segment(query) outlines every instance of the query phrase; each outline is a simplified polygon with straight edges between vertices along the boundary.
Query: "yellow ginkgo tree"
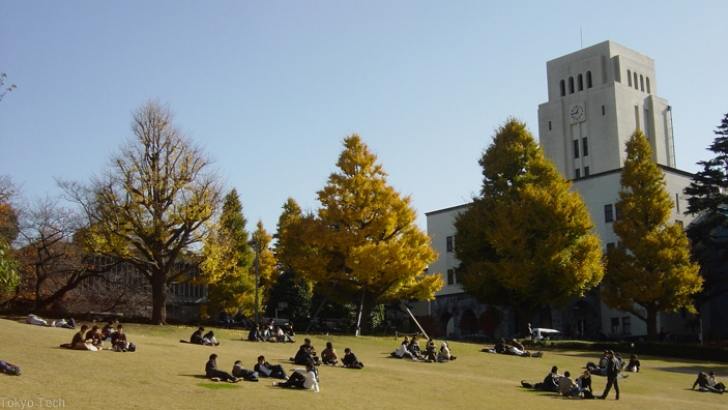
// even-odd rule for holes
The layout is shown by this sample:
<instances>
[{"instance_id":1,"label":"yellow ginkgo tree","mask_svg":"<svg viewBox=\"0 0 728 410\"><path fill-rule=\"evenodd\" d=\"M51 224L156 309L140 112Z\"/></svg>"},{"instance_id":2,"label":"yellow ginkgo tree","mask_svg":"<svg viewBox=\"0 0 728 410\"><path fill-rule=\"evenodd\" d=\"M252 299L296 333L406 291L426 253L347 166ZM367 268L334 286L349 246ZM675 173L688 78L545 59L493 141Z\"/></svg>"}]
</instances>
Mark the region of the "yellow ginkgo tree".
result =
<instances>
[{"instance_id":1,"label":"yellow ginkgo tree","mask_svg":"<svg viewBox=\"0 0 728 410\"><path fill-rule=\"evenodd\" d=\"M415 225L416 216L409 197L403 196L387 183L386 174L376 157L355 133L344 140L344 148L337 163L338 170L330 175L324 188L317 193L321 206L316 215L301 219L305 249L293 263L296 270L316 284L321 291L329 297L342 302L353 302L359 306L357 333L369 324L369 313L376 304L400 300L431 300L442 285L441 275L427 275L424 269L437 258L428 236Z\"/></svg>"}]
</instances>

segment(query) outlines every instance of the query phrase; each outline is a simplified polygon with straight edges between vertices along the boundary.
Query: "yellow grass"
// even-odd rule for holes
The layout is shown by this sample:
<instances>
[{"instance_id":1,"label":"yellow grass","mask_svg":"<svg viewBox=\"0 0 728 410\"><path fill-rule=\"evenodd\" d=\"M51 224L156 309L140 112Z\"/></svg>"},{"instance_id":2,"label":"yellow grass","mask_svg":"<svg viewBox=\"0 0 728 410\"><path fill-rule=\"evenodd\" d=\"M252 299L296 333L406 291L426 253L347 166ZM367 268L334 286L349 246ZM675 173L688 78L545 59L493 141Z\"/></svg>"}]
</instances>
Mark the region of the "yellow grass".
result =
<instances>
[{"instance_id":1,"label":"yellow grass","mask_svg":"<svg viewBox=\"0 0 728 410\"><path fill-rule=\"evenodd\" d=\"M272 363L282 363L287 370L295 366L287 362L299 344L254 343L241 341L242 331L216 330L222 345L214 348L179 343L179 339L188 337L192 328L127 325L127 333L139 350L133 353L71 351L58 348L58 344L70 341L73 330L32 326L9 320L0 320L0 359L22 366L23 375L19 377L0 375L0 408L20 408L24 402L38 408L95 409L460 409L661 409L728 409L728 396L688 390L698 369L711 369L723 376L728 376L728 365L642 357L643 371L622 382L621 401L588 401L563 399L554 394L534 392L519 387L520 379L540 381L553 364L577 374L588 360L596 360L591 354L576 352L546 352L542 360L481 353L477 344L451 343L457 361L441 364L428 364L387 358L398 343L392 338L330 336L312 336L314 344L320 351L326 341L332 341L341 355L345 347L350 347L367 366L362 370L321 367L321 393L273 388L271 379L261 379L260 383L243 382L233 385L215 384L200 378L209 353L218 353L218 366L229 372L234 361L240 359L251 369L257 355L264 354ZM600 393L605 382L604 378L594 377L594 389Z\"/></svg>"}]
</instances>

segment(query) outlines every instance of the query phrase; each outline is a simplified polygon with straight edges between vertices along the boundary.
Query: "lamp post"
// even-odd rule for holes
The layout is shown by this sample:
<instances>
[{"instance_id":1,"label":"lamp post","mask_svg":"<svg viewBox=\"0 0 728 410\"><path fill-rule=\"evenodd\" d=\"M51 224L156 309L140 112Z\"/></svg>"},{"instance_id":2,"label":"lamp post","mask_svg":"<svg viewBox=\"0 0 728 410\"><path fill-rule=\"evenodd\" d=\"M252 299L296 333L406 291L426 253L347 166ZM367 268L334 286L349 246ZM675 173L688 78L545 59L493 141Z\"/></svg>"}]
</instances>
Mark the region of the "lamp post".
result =
<instances>
[{"instance_id":1,"label":"lamp post","mask_svg":"<svg viewBox=\"0 0 728 410\"><path fill-rule=\"evenodd\" d=\"M255 301L254 299L255 307L254 313L255 317L255 321L256 327L259 326L259 285L260 279L259 268L260 260L259 262L260 256L260 247L258 241L254 240L254 246L256 251L255 266Z\"/></svg>"}]
</instances>

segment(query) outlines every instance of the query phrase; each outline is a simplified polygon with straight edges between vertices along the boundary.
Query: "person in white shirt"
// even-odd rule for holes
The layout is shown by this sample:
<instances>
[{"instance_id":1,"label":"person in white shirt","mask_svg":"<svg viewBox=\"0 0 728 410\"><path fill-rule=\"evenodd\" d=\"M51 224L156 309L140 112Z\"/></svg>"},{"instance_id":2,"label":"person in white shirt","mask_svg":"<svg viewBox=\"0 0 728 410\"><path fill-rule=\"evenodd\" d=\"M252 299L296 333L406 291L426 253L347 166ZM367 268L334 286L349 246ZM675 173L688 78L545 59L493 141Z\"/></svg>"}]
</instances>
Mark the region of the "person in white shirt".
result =
<instances>
[{"instance_id":1,"label":"person in white shirt","mask_svg":"<svg viewBox=\"0 0 728 410\"><path fill-rule=\"evenodd\" d=\"M307 364L305 369L295 369L287 381L283 382L274 383L274 386L285 388L293 388L311 390L318 393L320 390L318 378L315 372L315 367L311 364Z\"/></svg>"}]
</instances>

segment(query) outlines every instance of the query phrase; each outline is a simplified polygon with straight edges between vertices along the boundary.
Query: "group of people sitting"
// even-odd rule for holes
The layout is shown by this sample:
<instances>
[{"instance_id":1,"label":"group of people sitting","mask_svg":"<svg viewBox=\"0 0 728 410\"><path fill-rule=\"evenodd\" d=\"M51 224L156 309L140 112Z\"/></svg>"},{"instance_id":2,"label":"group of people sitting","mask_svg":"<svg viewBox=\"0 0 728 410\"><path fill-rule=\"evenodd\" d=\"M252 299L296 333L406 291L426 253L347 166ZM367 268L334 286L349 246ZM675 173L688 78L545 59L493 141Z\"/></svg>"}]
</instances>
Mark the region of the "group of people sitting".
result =
<instances>
[{"instance_id":1,"label":"group of people sitting","mask_svg":"<svg viewBox=\"0 0 728 410\"><path fill-rule=\"evenodd\" d=\"M526 388L532 388L540 391L555 392L567 397L581 398L588 399L593 399L594 395L592 390L591 375L590 370L585 370L582 375L575 379L572 378L569 371L565 371L563 375L558 372L558 366L553 366L549 374L548 373L542 382L533 384L526 381L521 381L521 385Z\"/></svg>"},{"instance_id":2,"label":"group of people sitting","mask_svg":"<svg viewBox=\"0 0 728 410\"><path fill-rule=\"evenodd\" d=\"M258 356L257 361L252 370L244 368L240 360L236 360L230 373L218 369L217 362L218 355L214 353L210 355L205 367L205 376L212 380L236 383L242 380L257 382L261 378L273 378L284 380L274 384L274 386L288 388L308 389L319 392L319 381L315 366L311 363L306 364L306 369L293 369L290 377L287 376L281 365L273 365L266 361L264 356Z\"/></svg>"},{"instance_id":3,"label":"group of people sitting","mask_svg":"<svg viewBox=\"0 0 728 410\"><path fill-rule=\"evenodd\" d=\"M293 325L290 321L288 324L279 326L272 320L266 324L256 325L252 326L248 334L248 341L275 342L287 342L291 343L295 342L294 335Z\"/></svg>"},{"instance_id":4,"label":"group of people sitting","mask_svg":"<svg viewBox=\"0 0 728 410\"><path fill-rule=\"evenodd\" d=\"M219 346L220 344L216 338L213 331L211 330L206 333L204 327L199 327L190 337L189 342L184 340L179 341L183 343L188 343L200 345L211 346Z\"/></svg>"},{"instance_id":5,"label":"group of people sitting","mask_svg":"<svg viewBox=\"0 0 728 410\"><path fill-rule=\"evenodd\" d=\"M73 329L75 328L75 321L73 318L67 319L63 319L48 321L34 314L29 314L26 319L26 323L33 325L49 327L55 327Z\"/></svg>"},{"instance_id":6,"label":"group of people sitting","mask_svg":"<svg viewBox=\"0 0 728 410\"><path fill-rule=\"evenodd\" d=\"M452 353L447 342L443 341L438 352L434 340L431 338L428 339L424 352L420 348L417 335L413 335L411 340L406 335L397 349L391 353L391 357L402 359L404 358L429 362L445 362L455 360L456 358Z\"/></svg>"},{"instance_id":7,"label":"group of people sitting","mask_svg":"<svg viewBox=\"0 0 728 410\"><path fill-rule=\"evenodd\" d=\"M331 342L327 342L326 347L321 353L321 362L325 365L335 366L339 363L339 358ZM344 355L341 361L343 367L354 369L362 369L365 365L358 360L357 356L347 347L344 351Z\"/></svg>"},{"instance_id":8,"label":"group of people sitting","mask_svg":"<svg viewBox=\"0 0 728 410\"><path fill-rule=\"evenodd\" d=\"M61 344L60 347L75 350L98 351L103 350L105 341L110 341L110 350L118 352L132 352L136 351L136 345L128 341L123 325L110 321L102 328L94 324L90 330L87 324L83 324L78 332L75 333L70 343Z\"/></svg>"},{"instance_id":9,"label":"group of people sitting","mask_svg":"<svg viewBox=\"0 0 728 410\"><path fill-rule=\"evenodd\" d=\"M539 351L533 352L528 351L522 343L515 339L511 339L508 343L504 338L500 338L492 348L485 348L481 350L482 352L495 353L525 357L532 357L539 358L543 356L543 353Z\"/></svg>"},{"instance_id":10,"label":"group of people sitting","mask_svg":"<svg viewBox=\"0 0 728 410\"><path fill-rule=\"evenodd\" d=\"M724 383L717 381L714 373L715 372L711 371L707 373L705 372L699 372L697 378L692 387L692 389L698 388L699 391L704 392L710 392L722 394L726 391L726 387Z\"/></svg>"},{"instance_id":11,"label":"group of people sitting","mask_svg":"<svg viewBox=\"0 0 728 410\"><path fill-rule=\"evenodd\" d=\"M636 373L640 371L641 362L636 354L632 354L628 363L625 362L620 353L607 350L605 350L598 363L590 362L586 363L586 367L593 375L602 376L606 376L609 362L610 360L610 351L620 370L620 377L625 378L628 376L621 373L624 371Z\"/></svg>"}]
</instances>

